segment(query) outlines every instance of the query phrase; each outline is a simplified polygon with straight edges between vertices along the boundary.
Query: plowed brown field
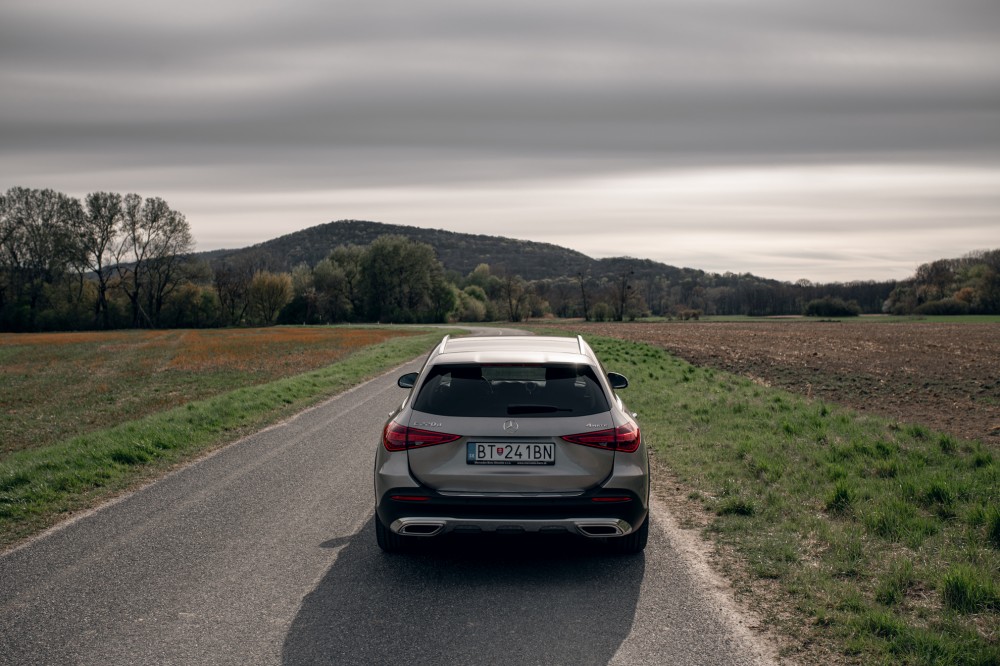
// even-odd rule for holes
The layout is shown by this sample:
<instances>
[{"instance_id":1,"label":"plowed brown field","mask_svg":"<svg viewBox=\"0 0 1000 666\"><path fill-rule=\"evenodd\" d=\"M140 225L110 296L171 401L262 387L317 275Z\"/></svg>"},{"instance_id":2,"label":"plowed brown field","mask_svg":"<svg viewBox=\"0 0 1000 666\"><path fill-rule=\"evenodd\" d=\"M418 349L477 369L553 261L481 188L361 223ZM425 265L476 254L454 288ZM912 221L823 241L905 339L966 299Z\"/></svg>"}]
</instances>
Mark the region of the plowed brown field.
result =
<instances>
[{"instance_id":1,"label":"plowed brown field","mask_svg":"<svg viewBox=\"0 0 1000 666\"><path fill-rule=\"evenodd\" d=\"M578 323L571 325L575 332L610 336L657 345L696 365L708 366L747 376L762 383L911 423L918 423L946 433L1000 447L1000 323L883 322L864 320L845 322L822 322L802 320L766 320L734 323L720 322L623 323L610 324Z\"/></svg>"}]
</instances>

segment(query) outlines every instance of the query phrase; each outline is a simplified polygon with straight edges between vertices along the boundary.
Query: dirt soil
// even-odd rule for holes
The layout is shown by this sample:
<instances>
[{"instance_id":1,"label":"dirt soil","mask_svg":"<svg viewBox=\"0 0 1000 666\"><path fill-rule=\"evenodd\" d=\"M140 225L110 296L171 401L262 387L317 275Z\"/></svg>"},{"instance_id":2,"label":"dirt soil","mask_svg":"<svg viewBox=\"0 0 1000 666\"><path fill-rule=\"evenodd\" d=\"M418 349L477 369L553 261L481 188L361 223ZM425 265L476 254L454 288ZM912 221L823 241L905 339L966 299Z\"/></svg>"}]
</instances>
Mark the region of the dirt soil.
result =
<instances>
[{"instance_id":1,"label":"dirt soil","mask_svg":"<svg viewBox=\"0 0 1000 666\"><path fill-rule=\"evenodd\" d=\"M965 439L978 440L992 448L1000 448L1000 324L913 322L881 322L866 319L844 322L822 322L807 320L770 320L739 322L693 322L601 324L580 322L574 330L650 343L661 347L694 364L717 368L752 378L761 383L909 423L916 423Z\"/></svg>"}]
</instances>

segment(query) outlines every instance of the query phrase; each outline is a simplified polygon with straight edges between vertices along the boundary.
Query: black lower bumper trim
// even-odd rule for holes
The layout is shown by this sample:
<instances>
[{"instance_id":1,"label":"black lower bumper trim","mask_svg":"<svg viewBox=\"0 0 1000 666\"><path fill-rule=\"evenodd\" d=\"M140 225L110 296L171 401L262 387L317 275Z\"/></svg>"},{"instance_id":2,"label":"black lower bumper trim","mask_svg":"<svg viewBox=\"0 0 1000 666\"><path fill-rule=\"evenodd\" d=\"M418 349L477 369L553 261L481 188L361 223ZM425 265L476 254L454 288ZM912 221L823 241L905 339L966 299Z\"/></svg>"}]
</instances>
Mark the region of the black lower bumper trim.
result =
<instances>
[{"instance_id":1,"label":"black lower bumper trim","mask_svg":"<svg viewBox=\"0 0 1000 666\"><path fill-rule=\"evenodd\" d=\"M630 491L602 489L571 497L556 497L462 496L444 495L425 489L400 488L387 490L379 500L376 510L382 523L388 526L399 518L442 517L469 520L517 520L614 519L623 520L634 526L641 524L647 513L646 503Z\"/></svg>"}]
</instances>

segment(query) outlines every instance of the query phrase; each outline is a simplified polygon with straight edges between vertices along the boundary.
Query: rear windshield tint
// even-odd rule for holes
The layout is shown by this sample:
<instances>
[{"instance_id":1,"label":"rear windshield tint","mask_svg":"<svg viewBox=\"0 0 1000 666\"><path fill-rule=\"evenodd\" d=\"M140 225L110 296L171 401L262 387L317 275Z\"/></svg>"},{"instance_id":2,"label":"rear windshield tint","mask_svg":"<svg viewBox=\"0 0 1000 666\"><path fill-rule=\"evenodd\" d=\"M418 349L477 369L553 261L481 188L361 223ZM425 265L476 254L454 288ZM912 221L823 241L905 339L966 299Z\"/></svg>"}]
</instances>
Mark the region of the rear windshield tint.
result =
<instances>
[{"instance_id":1,"label":"rear windshield tint","mask_svg":"<svg viewBox=\"0 0 1000 666\"><path fill-rule=\"evenodd\" d=\"M429 375L412 405L416 411L445 416L502 417L512 416L535 417L560 417L598 414L609 410L609 404L591 367L584 365L438 365L429 369Z\"/></svg>"}]
</instances>

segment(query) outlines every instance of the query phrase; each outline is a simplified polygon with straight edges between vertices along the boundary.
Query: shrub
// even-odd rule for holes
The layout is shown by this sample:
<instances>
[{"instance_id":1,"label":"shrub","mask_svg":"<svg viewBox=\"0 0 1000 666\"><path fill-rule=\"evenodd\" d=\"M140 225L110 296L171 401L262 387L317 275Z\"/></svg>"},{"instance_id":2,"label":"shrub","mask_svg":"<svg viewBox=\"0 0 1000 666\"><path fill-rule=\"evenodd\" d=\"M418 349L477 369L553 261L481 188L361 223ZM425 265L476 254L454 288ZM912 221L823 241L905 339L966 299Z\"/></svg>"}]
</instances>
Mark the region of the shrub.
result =
<instances>
[{"instance_id":1,"label":"shrub","mask_svg":"<svg viewBox=\"0 0 1000 666\"><path fill-rule=\"evenodd\" d=\"M945 316L964 315L970 313L970 304L953 298L948 298L925 303L916 308L916 314L934 316Z\"/></svg>"},{"instance_id":2,"label":"shrub","mask_svg":"<svg viewBox=\"0 0 1000 666\"><path fill-rule=\"evenodd\" d=\"M614 313L610 305L603 302L599 302L591 309L591 320L598 322L611 321L614 317Z\"/></svg>"},{"instance_id":3,"label":"shrub","mask_svg":"<svg viewBox=\"0 0 1000 666\"><path fill-rule=\"evenodd\" d=\"M852 317L861 315L861 308L855 301L845 302L843 299L827 297L825 298L812 300L806 306L804 313L807 316L832 317Z\"/></svg>"}]
</instances>

